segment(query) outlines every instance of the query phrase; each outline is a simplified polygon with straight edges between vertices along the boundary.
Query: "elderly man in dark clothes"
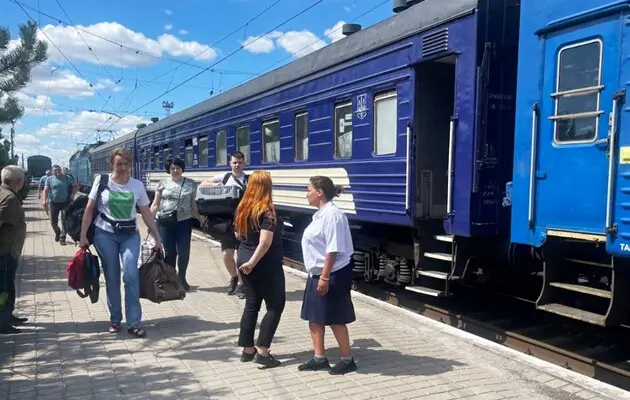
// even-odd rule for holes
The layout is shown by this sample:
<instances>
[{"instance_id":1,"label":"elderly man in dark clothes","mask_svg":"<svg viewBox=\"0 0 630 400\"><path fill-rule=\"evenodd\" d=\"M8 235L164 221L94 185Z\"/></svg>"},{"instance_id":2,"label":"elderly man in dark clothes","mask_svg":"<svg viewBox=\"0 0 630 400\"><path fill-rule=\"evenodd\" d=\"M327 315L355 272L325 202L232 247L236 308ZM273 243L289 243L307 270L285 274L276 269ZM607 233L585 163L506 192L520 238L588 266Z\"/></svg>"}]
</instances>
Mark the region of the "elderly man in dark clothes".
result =
<instances>
[{"instance_id":1,"label":"elderly man in dark clothes","mask_svg":"<svg viewBox=\"0 0 630 400\"><path fill-rule=\"evenodd\" d=\"M26 322L27 318L18 318L13 315L16 300L15 277L26 235L26 227L24 211L16 195L24 185L25 173L23 169L13 164L2 169L1 174L0 197L0 334L12 334L21 332L14 325Z\"/></svg>"}]
</instances>

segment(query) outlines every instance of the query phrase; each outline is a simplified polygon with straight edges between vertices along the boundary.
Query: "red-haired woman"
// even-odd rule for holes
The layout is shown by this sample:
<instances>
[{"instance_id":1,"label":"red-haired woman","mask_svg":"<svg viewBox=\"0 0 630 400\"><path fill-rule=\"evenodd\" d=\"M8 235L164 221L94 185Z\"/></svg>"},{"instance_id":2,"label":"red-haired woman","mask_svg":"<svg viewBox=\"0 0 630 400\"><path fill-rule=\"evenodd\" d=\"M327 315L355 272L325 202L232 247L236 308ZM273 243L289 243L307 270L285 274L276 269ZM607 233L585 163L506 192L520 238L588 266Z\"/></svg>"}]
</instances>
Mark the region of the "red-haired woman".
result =
<instances>
[{"instance_id":1,"label":"red-haired woman","mask_svg":"<svg viewBox=\"0 0 630 400\"><path fill-rule=\"evenodd\" d=\"M237 265L243 276L243 287L245 295L245 306L241 320L238 345L243 347L241 362L252 361L268 368L280 366L280 363L269 351L273 337L279 324L286 300L285 291L285 279L282 264L283 253L282 246L282 224L277 221L275 209L272 202L272 182L269 172L256 171L250 176L247 188L235 214L235 235L241 241L237 255ZM267 311L261 322L258 339L255 347L254 336L257 318L264 299Z\"/></svg>"}]
</instances>

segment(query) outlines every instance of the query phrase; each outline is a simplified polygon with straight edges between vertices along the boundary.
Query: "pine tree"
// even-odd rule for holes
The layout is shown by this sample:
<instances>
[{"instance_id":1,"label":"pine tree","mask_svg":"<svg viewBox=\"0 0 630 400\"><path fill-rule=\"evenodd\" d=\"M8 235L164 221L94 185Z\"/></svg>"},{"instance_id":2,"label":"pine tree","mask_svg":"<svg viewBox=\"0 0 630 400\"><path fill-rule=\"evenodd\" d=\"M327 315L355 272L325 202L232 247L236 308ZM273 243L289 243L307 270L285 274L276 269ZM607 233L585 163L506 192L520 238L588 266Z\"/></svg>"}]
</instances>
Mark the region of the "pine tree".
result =
<instances>
[{"instance_id":1,"label":"pine tree","mask_svg":"<svg viewBox=\"0 0 630 400\"><path fill-rule=\"evenodd\" d=\"M8 28L0 27L0 125L11 124L11 134L13 134L15 122L24 115L24 109L13 94L24 87L30 79L32 69L47 59L47 43L37 39L37 24L31 20L26 23L20 26L20 39L18 45L12 45L10 32ZM0 130L0 168L11 163L16 163L15 159L10 158L11 142L2 135Z\"/></svg>"}]
</instances>

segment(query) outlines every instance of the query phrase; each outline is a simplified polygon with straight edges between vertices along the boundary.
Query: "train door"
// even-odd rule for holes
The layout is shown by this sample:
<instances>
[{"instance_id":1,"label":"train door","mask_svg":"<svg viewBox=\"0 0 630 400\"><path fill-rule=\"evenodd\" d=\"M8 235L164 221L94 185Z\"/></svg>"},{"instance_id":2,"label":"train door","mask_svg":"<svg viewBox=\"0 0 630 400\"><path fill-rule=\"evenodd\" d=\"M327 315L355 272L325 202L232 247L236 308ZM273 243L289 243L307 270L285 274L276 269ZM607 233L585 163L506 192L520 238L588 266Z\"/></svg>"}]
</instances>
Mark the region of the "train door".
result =
<instances>
[{"instance_id":1,"label":"train door","mask_svg":"<svg viewBox=\"0 0 630 400\"><path fill-rule=\"evenodd\" d=\"M619 89L619 77L621 21L618 17L609 20L593 22L585 26L548 34L545 40L543 88L539 111L535 105L532 115L532 135L533 147L530 175L530 202L529 217L530 225L544 229L549 236L605 235L610 200L612 176L609 167L613 165L608 157L611 145L616 146L616 142L610 143L611 124L616 93Z\"/></svg>"},{"instance_id":2,"label":"train door","mask_svg":"<svg viewBox=\"0 0 630 400\"><path fill-rule=\"evenodd\" d=\"M416 77L415 100L415 133L416 143L415 150L416 154L415 217L421 219L441 219L447 217L450 213L453 182L449 173L454 167L453 162L452 145L454 140L452 118L454 111L456 71L456 56L450 55L437 60L424 62L417 66L415 72Z\"/></svg>"}]
</instances>

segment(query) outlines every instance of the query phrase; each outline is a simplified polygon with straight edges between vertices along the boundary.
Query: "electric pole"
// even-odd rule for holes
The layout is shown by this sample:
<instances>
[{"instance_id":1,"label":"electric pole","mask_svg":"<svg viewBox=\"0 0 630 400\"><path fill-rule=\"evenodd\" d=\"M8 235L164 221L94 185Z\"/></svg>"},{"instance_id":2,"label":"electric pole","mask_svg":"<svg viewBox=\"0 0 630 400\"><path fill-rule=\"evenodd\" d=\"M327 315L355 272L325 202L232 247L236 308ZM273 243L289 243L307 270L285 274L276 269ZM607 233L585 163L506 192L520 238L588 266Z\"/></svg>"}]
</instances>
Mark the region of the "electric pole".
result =
<instances>
[{"instance_id":1,"label":"electric pole","mask_svg":"<svg viewBox=\"0 0 630 400\"><path fill-rule=\"evenodd\" d=\"M24 153L22 153L21 158L22 166L21 166L23 170L25 168L24 161Z\"/></svg>"},{"instance_id":2,"label":"electric pole","mask_svg":"<svg viewBox=\"0 0 630 400\"><path fill-rule=\"evenodd\" d=\"M167 118L169 115L170 117L171 109L174 108L174 102L164 101L162 103L162 107L165 109Z\"/></svg>"},{"instance_id":3,"label":"electric pole","mask_svg":"<svg viewBox=\"0 0 630 400\"><path fill-rule=\"evenodd\" d=\"M11 159L13 162L14 158L14 138L15 134L14 123L15 122L11 121L10 137L11 155Z\"/></svg>"}]
</instances>

